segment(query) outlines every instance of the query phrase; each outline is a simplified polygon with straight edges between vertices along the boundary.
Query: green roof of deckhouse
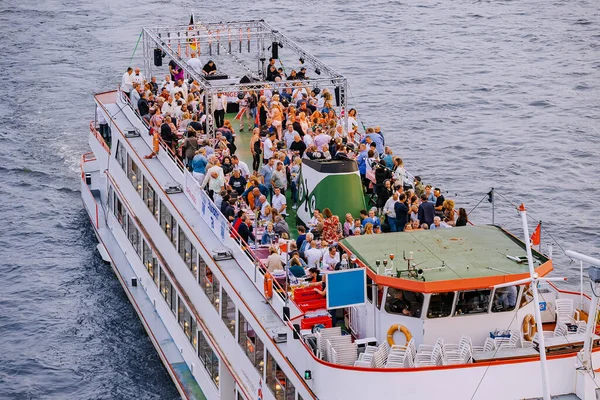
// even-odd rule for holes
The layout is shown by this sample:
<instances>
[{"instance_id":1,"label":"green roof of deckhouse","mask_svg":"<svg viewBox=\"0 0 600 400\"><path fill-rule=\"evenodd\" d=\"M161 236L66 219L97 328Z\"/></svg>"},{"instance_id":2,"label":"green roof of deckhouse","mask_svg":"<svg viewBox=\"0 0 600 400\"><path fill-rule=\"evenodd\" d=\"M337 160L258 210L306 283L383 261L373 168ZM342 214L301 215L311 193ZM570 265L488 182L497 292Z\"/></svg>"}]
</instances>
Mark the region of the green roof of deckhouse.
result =
<instances>
[{"instance_id":1,"label":"green roof of deckhouse","mask_svg":"<svg viewBox=\"0 0 600 400\"><path fill-rule=\"evenodd\" d=\"M410 251L417 269L423 269L423 277L428 282L529 273L527 262L518 263L506 256L526 257L525 245L499 227L488 225L483 226L469 226L432 230L412 231L373 235L351 236L340 242L375 273L384 274L383 262L377 272L376 260L388 260L387 268L390 268L389 253L395 254L393 277L397 271L407 269L407 262L403 258L403 252L408 259ZM534 251L534 264L536 268L548 259ZM400 277L406 279L415 279L404 273Z\"/></svg>"}]
</instances>

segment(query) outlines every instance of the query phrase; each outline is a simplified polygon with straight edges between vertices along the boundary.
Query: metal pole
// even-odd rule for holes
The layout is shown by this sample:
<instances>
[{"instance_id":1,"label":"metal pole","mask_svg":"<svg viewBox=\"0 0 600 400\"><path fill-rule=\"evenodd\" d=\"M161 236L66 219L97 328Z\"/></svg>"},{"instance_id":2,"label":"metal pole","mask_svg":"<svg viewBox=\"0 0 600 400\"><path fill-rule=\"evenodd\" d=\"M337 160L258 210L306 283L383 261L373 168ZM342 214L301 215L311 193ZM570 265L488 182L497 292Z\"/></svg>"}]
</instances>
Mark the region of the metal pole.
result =
<instances>
[{"instance_id":1,"label":"metal pole","mask_svg":"<svg viewBox=\"0 0 600 400\"><path fill-rule=\"evenodd\" d=\"M532 289L535 305L534 310L538 334L538 338L541 366L543 398L545 400L551 400L549 386L547 365L545 343L543 332L541 313L539 306L539 297L537 285L538 283L538 276L534 269L530 238L528 228L525 204L522 204L518 209L522 219L525 242L527 253L529 270L532 281Z\"/></svg>"},{"instance_id":2,"label":"metal pole","mask_svg":"<svg viewBox=\"0 0 600 400\"><path fill-rule=\"evenodd\" d=\"M377 284L373 280L371 291L372 291L373 311L373 337L377 338L377 323L376 318L378 311L377 307L378 291Z\"/></svg>"},{"instance_id":3,"label":"metal pole","mask_svg":"<svg viewBox=\"0 0 600 400\"><path fill-rule=\"evenodd\" d=\"M584 282L583 273L583 261L580 261L580 309L583 309L583 286Z\"/></svg>"},{"instance_id":4,"label":"metal pole","mask_svg":"<svg viewBox=\"0 0 600 400\"><path fill-rule=\"evenodd\" d=\"M495 225L495 199L494 188L492 188L491 191L492 212L492 225ZM526 239L527 241L528 239L528 235Z\"/></svg>"},{"instance_id":5,"label":"metal pole","mask_svg":"<svg viewBox=\"0 0 600 400\"><path fill-rule=\"evenodd\" d=\"M588 314L587 329L584 344L583 366L587 369L591 369L591 351L592 347L594 330L596 325L596 316L598 308L598 302L599 298L592 291L592 297ZM570 258L579 260L581 263L585 262L595 266L600 266L600 260L568 249L565 253ZM583 277L582 265L581 267L581 273Z\"/></svg>"}]
</instances>

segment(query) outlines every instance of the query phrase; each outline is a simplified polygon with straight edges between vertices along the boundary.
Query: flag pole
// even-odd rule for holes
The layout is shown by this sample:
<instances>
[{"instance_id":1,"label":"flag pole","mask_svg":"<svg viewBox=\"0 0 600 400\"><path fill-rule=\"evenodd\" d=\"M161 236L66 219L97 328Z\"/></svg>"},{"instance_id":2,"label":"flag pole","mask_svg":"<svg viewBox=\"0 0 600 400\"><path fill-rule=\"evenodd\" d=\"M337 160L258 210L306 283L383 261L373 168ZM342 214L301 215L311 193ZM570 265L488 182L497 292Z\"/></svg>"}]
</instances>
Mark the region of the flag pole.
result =
<instances>
[{"instance_id":1,"label":"flag pole","mask_svg":"<svg viewBox=\"0 0 600 400\"><path fill-rule=\"evenodd\" d=\"M542 235L541 237L542 231L542 222L540 219L539 224L539 237L538 252L541 253L542 253Z\"/></svg>"},{"instance_id":2,"label":"flag pole","mask_svg":"<svg viewBox=\"0 0 600 400\"><path fill-rule=\"evenodd\" d=\"M538 275L534 268L531 247L531 239L529 235L525 204L521 204L518 208L522 220L528 264L531 282L531 287L534 299L534 312L538 334L538 340L541 366L542 384L543 400L551 400L549 385L548 373L546 355L545 341L543 333L543 329L541 315L538 290Z\"/></svg>"}]
</instances>

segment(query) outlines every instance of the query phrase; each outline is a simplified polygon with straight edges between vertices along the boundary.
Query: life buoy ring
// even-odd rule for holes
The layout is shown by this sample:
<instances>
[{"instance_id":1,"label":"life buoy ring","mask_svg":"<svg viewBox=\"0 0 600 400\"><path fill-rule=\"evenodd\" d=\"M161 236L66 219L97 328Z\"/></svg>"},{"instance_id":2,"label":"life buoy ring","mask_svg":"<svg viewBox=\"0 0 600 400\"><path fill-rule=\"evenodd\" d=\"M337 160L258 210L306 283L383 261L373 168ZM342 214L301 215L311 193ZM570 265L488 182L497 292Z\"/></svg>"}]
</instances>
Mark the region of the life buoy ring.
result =
<instances>
[{"instance_id":1,"label":"life buoy ring","mask_svg":"<svg viewBox=\"0 0 600 400\"><path fill-rule=\"evenodd\" d=\"M532 341L534 337L537 330L536 322L534 316L531 314L527 314L524 318L523 320L522 327L523 338L527 341Z\"/></svg>"},{"instance_id":2,"label":"life buoy ring","mask_svg":"<svg viewBox=\"0 0 600 400\"><path fill-rule=\"evenodd\" d=\"M273 296L273 278L270 273L267 272L264 276L264 291L265 297L270 300Z\"/></svg>"},{"instance_id":3,"label":"life buoy ring","mask_svg":"<svg viewBox=\"0 0 600 400\"><path fill-rule=\"evenodd\" d=\"M391 346L396 345L394 341L393 336L396 331L398 331L404 334L406 339L406 345L405 343L406 346L411 339L412 339L412 335L408 329L404 326L399 324L395 324L390 327L387 332L387 340L389 345Z\"/></svg>"}]
</instances>

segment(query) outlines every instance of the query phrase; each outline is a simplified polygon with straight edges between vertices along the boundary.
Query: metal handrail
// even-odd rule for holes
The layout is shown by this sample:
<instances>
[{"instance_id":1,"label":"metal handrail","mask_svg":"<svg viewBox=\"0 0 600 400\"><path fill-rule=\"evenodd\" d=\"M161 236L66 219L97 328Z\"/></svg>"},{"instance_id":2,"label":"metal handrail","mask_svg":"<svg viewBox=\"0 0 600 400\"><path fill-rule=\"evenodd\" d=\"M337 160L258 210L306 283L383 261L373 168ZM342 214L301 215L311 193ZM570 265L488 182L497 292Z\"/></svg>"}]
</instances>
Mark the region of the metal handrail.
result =
<instances>
[{"instance_id":1,"label":"metal handrail","mask_svg":"<svg viewBox=\"0 0 600 400\"><path fill-rule=\"evenodd\" d=\"M90 130L91 132L96 138L100 143L103 148L110 154L111 153L110 148L102 136L95 127L94 125L94 121L90 121Z\"/></svg>"},{"instance_id":2,"label":"metal handrail","mask_svg":"<svg viewBox=\"0 0 600 400\"><path fill-rule=\"evenodd\" d=\"M239 245L242 251L244 251L248 257L263 276L265 271L267 270L265 265L260 260L252 250L250 246L245 242L234 228L228 220L227 223L227 227L230 235ZM147 122L140 116L139 112L133 109L131 101L119 88L118 92L122 99L140 120L150 133L152 129ZM177 157L171 148L166 145L162 138L159 138L161 146L168 154L182 172L185 167L181 161ZM280 290L275 290L283 300L286 300L288 296L284 288L276 281L272 283Z\"/></svg>"},{"instance_id":3,"label":"metal handrail","mask_svg":"<svg viewBox=\"0 0 600 400\"><path fill-rule=\"evenodd\" d=\"M125 102L126 105L128 105L132 112L137 116L144 126L148 131L151 135L153 129L142 117L137 110L134 109L130 99L119 89L118 92L121 97L121 100ZM161 147L168 155L174 162L177 167L182 171L185 167L181 161L177 156L173 150L173 149L169 147L159 135L159 143Z\"/></svg>"}]
</instances>

